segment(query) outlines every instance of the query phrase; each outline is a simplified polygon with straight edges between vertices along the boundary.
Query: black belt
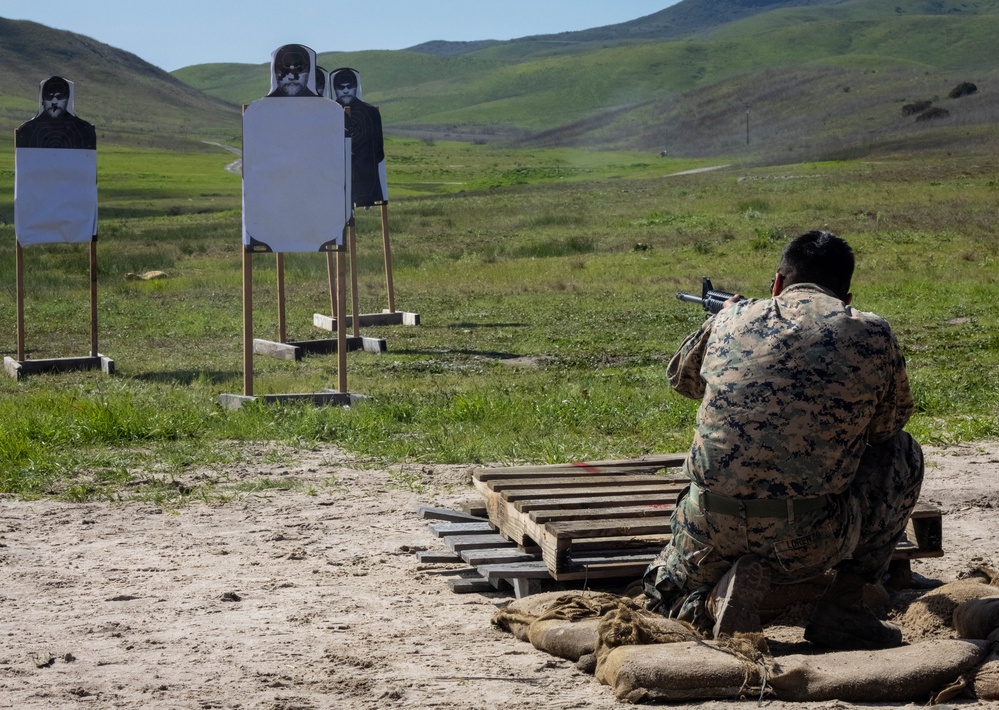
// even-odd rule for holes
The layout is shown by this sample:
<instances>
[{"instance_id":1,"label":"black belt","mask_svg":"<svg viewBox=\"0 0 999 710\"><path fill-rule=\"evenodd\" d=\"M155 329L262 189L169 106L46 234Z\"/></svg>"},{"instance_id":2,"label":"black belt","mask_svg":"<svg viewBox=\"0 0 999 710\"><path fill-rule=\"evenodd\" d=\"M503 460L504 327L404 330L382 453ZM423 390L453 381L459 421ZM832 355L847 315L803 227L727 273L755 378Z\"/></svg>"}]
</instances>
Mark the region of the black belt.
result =
<instances>
[{"instance_id":1,"label":"black belt","mask_svg":"<svg viewBox=\"0 0 999 710\"><path fill-rule=\"evenodd\" d=\"M704 511L748 518L755 517L786 518L792 522L796 517L824 507L829 503L830 499L828 495L813 497L758 499L744 499L712 493L692 483L690 487L689 499Z\"/></svg>"}]
</instances>

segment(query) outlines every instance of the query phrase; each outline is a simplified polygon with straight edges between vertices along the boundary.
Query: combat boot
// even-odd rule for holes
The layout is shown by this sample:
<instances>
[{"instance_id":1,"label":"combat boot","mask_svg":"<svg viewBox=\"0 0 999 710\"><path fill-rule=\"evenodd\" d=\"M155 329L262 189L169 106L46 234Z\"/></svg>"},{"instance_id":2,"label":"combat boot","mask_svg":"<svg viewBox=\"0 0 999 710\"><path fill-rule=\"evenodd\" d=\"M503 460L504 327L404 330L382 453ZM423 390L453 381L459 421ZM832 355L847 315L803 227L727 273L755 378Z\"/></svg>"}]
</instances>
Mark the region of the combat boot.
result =
<instances>
[{"instance_id":1,"label":"combat boot","mask_svg":"<svg viewBox=\"0 0 999 710\"><path fill-rule=\"evenodd\" d=\"M817 603L805 628L804 638L815 645L840 650L872 650L896 647L902 645L902 634L899 628L876 617L863 603L865 580L859 576L838 572L834 582Z\"/></svg>"},{"instance_id":2,"label":"combat boot","mask_svg":"<svg viewBox=\"0 0 999 710\"><path fill-rule=\"evenodd\" d=\"M759 612L759 607L770 586L770 571L768 566L754 555L744 555L738 559L732 567L719 581L709 595L706 605L709 612L714 617L713 636L716 640L722 636L733 636L738 633L762 633L762 625Z\"/></svg>"}]
</instances>

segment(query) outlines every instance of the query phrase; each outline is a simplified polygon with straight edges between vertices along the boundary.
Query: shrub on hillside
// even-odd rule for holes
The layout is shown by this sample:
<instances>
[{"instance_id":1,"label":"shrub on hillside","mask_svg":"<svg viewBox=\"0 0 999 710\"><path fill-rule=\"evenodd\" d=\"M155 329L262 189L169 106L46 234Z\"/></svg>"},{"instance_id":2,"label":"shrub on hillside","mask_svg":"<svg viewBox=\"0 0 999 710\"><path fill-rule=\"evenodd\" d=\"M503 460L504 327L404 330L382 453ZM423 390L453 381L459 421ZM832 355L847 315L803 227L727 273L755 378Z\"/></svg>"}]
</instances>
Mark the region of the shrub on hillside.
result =
<instances>
[{"instance_id":1,"label":"shrub on hillside","mask_svg":"<svg viewBox=\"0 0 999 710\"><path fill-rule=\"evenodd\" d=\"M978 88L974 83L968 82L962 82L952 89L948 94L950 98L955 99L970 95L977 93Z\"/></svg>"},{"instance_id":2,"label":"shrub on hillside","mask_svg":"<svg viewBox=\"0 0 999 710\"><path fill-rule=\"evenodd\" d=\"M916 122L925 121L945 118L950 115L948 110L937 107L933 107L925 111L916 117Z\"/></svg>"},{"instance_id":3,"label":"shrub on hillside","mask_svg":"<svg viewBox=\"0 0 999 710\"><path fill-rule=\"evenodd\" d=\"M902 112L904 116L911 116L919 114L927 110L932 105L932 101L927 100L923 101L917 101L903 105Z\"/></svg>"}]
</instances>

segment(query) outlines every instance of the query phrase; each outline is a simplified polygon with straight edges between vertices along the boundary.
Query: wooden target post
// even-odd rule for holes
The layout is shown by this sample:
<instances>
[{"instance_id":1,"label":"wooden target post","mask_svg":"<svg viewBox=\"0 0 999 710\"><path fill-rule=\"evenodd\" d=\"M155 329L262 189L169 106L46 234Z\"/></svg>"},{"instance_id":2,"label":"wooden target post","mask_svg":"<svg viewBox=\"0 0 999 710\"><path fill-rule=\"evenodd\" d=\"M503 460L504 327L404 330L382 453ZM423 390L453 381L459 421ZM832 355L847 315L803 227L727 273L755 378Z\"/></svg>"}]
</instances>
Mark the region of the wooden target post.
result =
<instances>
[{"instance_id":1,"label":"wooden target post","mask_svg":"<svg viewBox=\"0 0 999 710\"><path fill-rule=\"evenodd\" d=\"M387 308L380 313L360 314L358 302L356 228L354 219L350 223L349 250L351 268L353 313L349 316L332 308L330 315L314 314L313 326L327 330L337 330L337 317L348 318L356 337L361 326L390 325L420 325L419 314L396 311L389 232L388 207L388 189L381 115L378 108L362 100L360 72L347 66L330 72L334 98L344 106L348 140L350 148L351 201L355 207L380 207L387 299Z\"/></svg>"},{"instance_id":2,"label":"wooden target post","mask_svg":"<svg viewBox=\"0 0 999 710\"><path fill-rule=\"evenodd\" d=\"M260 342L253 337L253 276L252 263L253 251L248 249L243 252L242 264L243 302L243 360L244 374L242 395L222 394L219 399L222 405L230 409L238 409L247 402L261 400L270 403L307 400L317 404L328 404L349 405L358 401L364 397L347 393L346 333L344 328L339 329L331 351L339 354L337 373L338 377L337 389L314 393L292 394L282 394L258 396L254 395L254 380L253 375L254 355ZM344 248L337 249L335 258L338 270L342 269ZM277 263L282 264L283 260L279 258ZM337 301L343 301L342 297L338 297ZM330 259L334 258L331 250Z\"/></svg>"},{"instance_id":3,"label":"wooden target post","mask_svg":"<svg viewBox=\"0 0 999 710\"><path fill-rule=\"evenodd\" d=\"M24 249L18 241L15 248L17 353L16 358L4 357L5 372L15 380L31 374L80 370L100 370L106 374L114 374L114 361L98 352L97 281L96 242L91 240L89 249L90 289L90 356L41 359L26 359L26 344L24 308L25 293L24 260Z\"/></svg>"},{"instance_id":4,"label":"wooden target post","mask_svg":"<svg viewBox=\"0 0 999 710\"><path fill-rule=\"evenodd\" d=\"M62 102L40 110L38 114L15 130L15 188L16 358L4 357L4 370L15 379L34 373L100 369L107 374L114 374L114 361L99 353L98 339L96 238L97 234L97 157L95 128L73 113L73 82L60 77L51 77L40 83L40 96ZM54 242L89 243L90 355L86 357L69 357L49 359L30 359L26 358L24 246Z\"/></svg>"},{"instance_id":5,"label":"wooden target post","mask_svg":"<svg viewBox=\"0 0 999 710\"><path fill-rule=\"evenodd\" d=\"M347 345L344 327L338 328L336 340L321 341L326 352L338 352L337 388L310 393L257 395L254 391L253 365L254 353L284 351L289 359L300 360L303 344L286 342L284 256L286 252L326 252L330 266L335 256L338 283L335 299L342 313L347 220L349 216L343 173L344 157L342 112L333 103L317 97L275 101L269 97L244 107L243 244L243 395L225 394L220 396L221 405L234 410L253 400L271 403L298 401L346 406L364 398L348 392L346 359ZM253 254L267 252L276 253L280 342L256 340L253 336Z\"/></svg>"},{"instance_id":6,"label":"wooden target post","mask_svg":"<svg viewBox=\"0 0 999 710\"><path fill-rule=\"evenodd\" d=\"M361 326L376 326L397 325L420 326L420 317L419 313L397 311L395 301L387 201L380 203L381 227L385 268L385 279L387 295L387 308L380 313L359 314L356 263L357 259L356 236L356 227L353 219L350 224L349 247L352 277L353 315L345 317L357 335ZM333 332L337 329L337 311L331 308L331 315L314 314L313 326Z\"/></svg>"},{"instance_id":7,"label":"wooden target post","mask_svg":"<svg viewBox=\"0 0 999 710\"><path fill-rule=\"evenodd\" d=\"M339 352L343 349L347 351L365 350L371 352L386 352L387 345L384 339L369 338L363 337L356 331L341 344L339 338L289 341L287 335L286 299L284 253L277 253L276 258L277 300L278 316L278 341L255 338L253 342L253 349L256 354L284 360L301 361L304 356L311 354L329 354ZM338 267L336 262L338 251L328 251L328 267L330 271L331 295L331 309L336 309L338 300L336 271ZM344 284L342 278L339 283Z\"/></svg>"}]
</instances>

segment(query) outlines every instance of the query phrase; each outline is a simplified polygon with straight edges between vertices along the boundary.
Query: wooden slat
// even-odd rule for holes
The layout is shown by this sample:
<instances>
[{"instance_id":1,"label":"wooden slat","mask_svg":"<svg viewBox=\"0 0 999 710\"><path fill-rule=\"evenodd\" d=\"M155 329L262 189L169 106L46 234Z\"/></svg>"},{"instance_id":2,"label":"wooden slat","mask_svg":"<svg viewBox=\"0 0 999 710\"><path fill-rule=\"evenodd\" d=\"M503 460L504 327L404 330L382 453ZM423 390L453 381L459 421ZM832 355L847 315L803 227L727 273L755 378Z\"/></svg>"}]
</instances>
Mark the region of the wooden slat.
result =
<instances>
[{"instance_id":1,"label":"wooden slat","mask_svg":"<svg viewBox=\"0 0 999 710\"><path fill-rule=\"evenodd\" d=\"M667 532L661 535L651 535L634 537L583 538L571 541L573 554L595 552L602 554L630 554L637 550L655 550L656 554L671 540L671 534Z\"/></svg>"},{"instance_id":2,"label":"wooden slat","mask_svg":"<svg viewBox=\"0 0 999 710\"><path fill-rule=\"evenodd\" d=\"M497 479L485 482L493 492L499 492L528 489L536 489L557 490L565 488L573 489L583 486L590 488L601 487L616 487L623 484L631 486L645 484L661 486L664 479L654 475L641 474L624 478L620 475L598 475L582 477L576 476L551 476L523 479L519 478Z\"/></svg>"},{"instance_id":3,"label":"wooden slat","mask_svg":"<svg viewBox=\"0 0 999 710\"><path fill-rule=\"evenodd\" d=\"M498 580L527 579L546 579L551 577L548 566L542 561L529 561L531 562L504 563L478 566L477 571L488 581Z\"/></svg>"},{"instance_id":4,"label":"wooden slat","mask_svg":"<svg viewBox=\"0 0 999 710\"><path fill-rule=\"evenodd\" d=\"M439 520L458 523L463 522L488 522L488 518L484 515L475 515L443 508L428 506L420 506L417 510L418 516L422 519Z\"/></svg>"},{"instance_id":5,"label":"wooden slat","mask_svg":"<svg viewBox=\"0 0 999 710\"><path fill-rule=\"evenodd\" d=\"M481 577L473 577L471 578L454 578L448 580L448 585L452 592L456 594L473 593L480 593L495 592L497 587Z\"/></svg>"},{"instance_id":6,"label":"wooden slat","mask_svg":"<svg viewBox=\"0 0 999 710\"><path fill-rule=\"evenodd\" d=\"M574 521L553 522L545 526L546 533L558 540L594 537L608 537L629 535L633 536L662 534L670 530L670 519L666 517L654 517L614 520Z\"/></svg>"},{"instance_id":7,"label":"wooden slat","mask_svg":"<svg viewBox=\"0 0 999 710\"><path fill-rule=\"evenodd\" d=\"M534 561L541 561L540 554L523 552L514 547L501 548L470 549L460 552L461 560L474 567L482 565Z\"/></svg>"},{"instance_id":8,"label":"wooden slat","mask_svg":"<svg viewBox=\"0 0 999 710\"><path fill-rule=\"evenodd\" d=\"M477 475L473 473L473 480L479 480L485 482L516 480L528 480L534 478L550 478L593 477L606 475L625 476L648 476L653 475L664 480L682 480L679 471L672 472L668 469L659 469L651 467L636 467L634 468L617 468L594 470L578 468L555 470L544 470L528 469L524 471L515 470L505 474L495 471L485 471Z\"/></svg>"},{"instance_id":9,"label":"wooden slat","mask_svg":"<svg viewBox=\"0 0 999 710\"><path fill-rule=\"evenodd\" d=\"M479 522L445 523L433 524L429 526L432 533L437 537L446 537L458 535L469 535L483 533L493 533L495 528L487 521L481 521Z\"/></svg>"},{"instance_id":10,"label":"wooden slat","mask_svg":"<svg viewBox=\"0 0 999 710\"><path fill-rule=\"evenodd\" d=\"M536 473L546 473L566 471L578 471L601 472L615 469L620 471L637 470L657 470L663 468L672 468L682 466L687 454L648 455L632 459L583 462L530 466L502 467L487 467L473 470L473 478L484 480L492 478L505 478L511 475L532 475Z\"/></svg>"},{"instance_id":11,"label":"wooden slat","mask_svg":"<svg viewBox=\"0 0 999 710\"><path fill-rule=\"evenodd\" d=\"M510 502L532 499L541 499L561 497L570 498L590 498L598 496L605 496L608 492L607 487L585 487L581 488L555 490L547 489L536 489L512 490L503 492L504 499ZM613 487L614 493L631 495L655 493L661 493L668 489L661 483L640 484L636 485L622 482L621 484Z\"/></svg>"},{"instance_id":12,"label":"wooden slat","mask_svg":"<svg viewBox=\"0 0 999 710\"><path fill-rule=\"evenodd\" d=\"M456 554L449 552L445 552L430 550L417 551L417 558L420 563L427 564L456 563L461 563L463 560Z\"/></svg>"},{"instance_id":13,"label":"wooden slat","mask_svg":"<svg viewBox=\"0 0 999 710\"><path fill-rule=\"evenodd\" d=\"M531 511L528 516L531 521L537 524L575 520L590 520L624 518L647 517L662 516L671 514L675 505L662 503L664 504L650 504L643 506L601 508L597 509L578 508L569 510L563 509L542 509Z\"/></svg>"},{"instance_id":14,"label":"wooden slat","mask_svg":"<svg viewBox=\"0 0 999 710\"><path fill-rule=\"evenodd\" d=\"M514 544L502 535L496 534L463 535L444 538L446 546L451 550L458 553L464 550L473 549L496 548L505 546L514 547Z\"/></svg>"},{"instance_id":15,"label":"wooden slat","mask_svg":"<svg viewBox=\"0 0 999 710\"><path fill-rule=\"evenodd\" d=\"M605 509L633 505L665 505L673 508L679 490L666 489L652 493L635 495L623 494L615 494L590 498L550 498L518 501L513 504L514 509L519 513L531 513L536 510L556 510L560 509L571 510Z\"/></svg>"}]
</instances>

